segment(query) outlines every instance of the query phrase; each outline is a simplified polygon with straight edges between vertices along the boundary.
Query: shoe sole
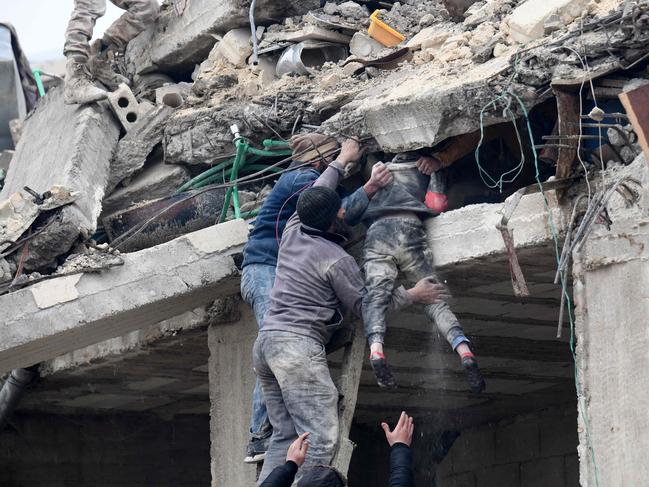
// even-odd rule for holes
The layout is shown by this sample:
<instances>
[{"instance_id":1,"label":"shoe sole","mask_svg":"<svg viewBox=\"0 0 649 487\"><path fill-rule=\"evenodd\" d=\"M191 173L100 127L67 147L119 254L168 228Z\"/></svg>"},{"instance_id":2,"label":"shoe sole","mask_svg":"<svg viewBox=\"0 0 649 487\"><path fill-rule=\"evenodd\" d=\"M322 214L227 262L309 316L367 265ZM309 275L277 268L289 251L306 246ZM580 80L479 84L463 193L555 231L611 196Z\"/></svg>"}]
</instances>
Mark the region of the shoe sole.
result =
<instances>
[{"instance_id":1,"label":"shoe sole","mask_svg":"<svg viewBox=\"0 0 649 487\"><path fill-rule=\"evenodd\" d=\"M388 390L397 388L397 384L395 379L390 368L385 359L371 359L370 362L375 375L375 379L377 380L377 385L382 389L388 389Z\"/></svg>"},{"instance_id":2,"label":"shoe sole","mask_svg":"<svg viewBox=\"0 0 649 487\"><path fill-rule=\"evenodd\" d=\"M254 464L259 463L265 460L266 454L265 452L253 456L251 457L249 456L244 458L244 463L249 464Z\"/></svg>"}]
</instances>

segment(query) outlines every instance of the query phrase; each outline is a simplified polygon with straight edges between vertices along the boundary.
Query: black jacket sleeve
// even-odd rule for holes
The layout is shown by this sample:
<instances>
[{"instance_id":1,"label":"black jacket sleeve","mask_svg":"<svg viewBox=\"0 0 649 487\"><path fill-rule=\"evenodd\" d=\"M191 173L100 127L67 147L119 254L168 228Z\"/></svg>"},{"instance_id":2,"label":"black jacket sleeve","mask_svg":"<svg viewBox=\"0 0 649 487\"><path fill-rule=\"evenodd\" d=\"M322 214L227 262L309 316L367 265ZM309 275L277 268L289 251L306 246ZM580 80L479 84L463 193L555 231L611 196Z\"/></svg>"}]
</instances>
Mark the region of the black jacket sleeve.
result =
<instances>
[{"instance_id":1,"label":"black jacket sleeve","mask_svg":"<svg viewBox=\"0 0 649 487\"><path fill-rule=\"evenodd\" d=\"M260 487L290 487L294 480L298 468L297 464L292 461L288 461L283 465L279 466L274 469L263 482Z\"/></svg>"},{"instance_id":2,"label":"black jacket sleeve","mask_svg":"<svg viewBox=\"0 0 649 487\"><path fill-rule=\"evenodd\" d=\"M391 447L390 456L390 468L389 487L414 487L414 476L412 466L412 453L410 447L402 443L396 443Z\"/></svg>"}]
</instances>

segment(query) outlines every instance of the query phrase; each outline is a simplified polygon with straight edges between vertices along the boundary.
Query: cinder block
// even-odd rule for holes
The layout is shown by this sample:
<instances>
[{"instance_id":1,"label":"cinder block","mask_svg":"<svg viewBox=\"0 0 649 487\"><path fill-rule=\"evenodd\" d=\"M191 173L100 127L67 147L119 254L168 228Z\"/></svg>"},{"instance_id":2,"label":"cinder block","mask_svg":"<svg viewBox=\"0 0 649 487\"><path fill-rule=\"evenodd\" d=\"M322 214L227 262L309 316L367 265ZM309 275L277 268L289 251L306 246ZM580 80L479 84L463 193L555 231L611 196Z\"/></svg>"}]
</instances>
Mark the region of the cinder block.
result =
<instances>
[{"instance_id":1,"label":"cinder block","mask_svg":"<svg viewBox=\"0 0 649 487\"><path fill-rule=\"evenodd\" d=\"M538 423L530 421L518 421L511 424L499 427L496 431L496 463L503 464L520 461L530 460L538 457L540 453Z\"/></svg>"},{"instance_id":2,"label":"cinder block","mask_svg":"<svg viewBox=\"0 0 649 487\"><path fill-rule=\"evenodd\" d=\"M565 473L564 458L561 456L535 460L530 462L525 462L521 464L521 487L561 487L565 486Z\"/></svg>"},{"instance_id":3,"label":"cinder block","mask_svg":"<svg viewBox=\"0 0 649 487\"><path fill-rule=\"evenodd\" d=\"M145 106L139 105L143 108L138 113L136 122L130 124L130 131L120 140L115 154L111 164L111 170L107 190L111 191L122 181L143 168L148 157L154 148L162 139L164 130L169 119L175 112L174 108L164 105L159 105L147 111ZM123 118L125 111L121 112Z\"/></svg>"},{"instance_id":4,"label":"cinder block","mask_svg":"<svg viewBox=\"0 0 649 487\"><path fill-rule=\"evenodd\" d=\"M145 116L147 112L151 110L152 105L144 103L139 103L130 89L125 83L119 85L118 89L108 95L108 100L113 111L126 131L128 131L137 124L138 121Z\"/></svg>"},{"instance_id":5,"label":"cinder block","mask_svg":"<svg viewBox=\"0 0 649 487\"><path fill-rule=\"evenodd\" d=\"M475 472L476 482L476 487L520 487L520 463L511 463L513 464L499 465L479 470ZM551 484L547 484L546 487L563 487Z\"/></svg>"}]
</instances>

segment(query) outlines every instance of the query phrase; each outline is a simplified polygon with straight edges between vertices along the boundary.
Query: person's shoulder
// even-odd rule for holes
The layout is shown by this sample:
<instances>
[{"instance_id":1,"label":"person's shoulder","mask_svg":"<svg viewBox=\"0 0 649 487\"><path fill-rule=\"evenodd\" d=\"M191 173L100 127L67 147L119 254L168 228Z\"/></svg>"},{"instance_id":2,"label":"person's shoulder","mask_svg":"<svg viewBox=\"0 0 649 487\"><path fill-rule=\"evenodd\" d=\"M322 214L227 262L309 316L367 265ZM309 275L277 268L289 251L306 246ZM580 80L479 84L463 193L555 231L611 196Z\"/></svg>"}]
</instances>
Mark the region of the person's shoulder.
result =
<instances>
[{"instance_id":1,"label":"person's shoulder","mask_svg":"<svg viewBox=\"0 0 649 487\"><path fill-rule=\"evenodd\" d=\"M311 167L306 167L293 171L295 175L295 181L304 181L305 183L317 180L320 174L317 170Z\"/></svg>"}]
</instances>

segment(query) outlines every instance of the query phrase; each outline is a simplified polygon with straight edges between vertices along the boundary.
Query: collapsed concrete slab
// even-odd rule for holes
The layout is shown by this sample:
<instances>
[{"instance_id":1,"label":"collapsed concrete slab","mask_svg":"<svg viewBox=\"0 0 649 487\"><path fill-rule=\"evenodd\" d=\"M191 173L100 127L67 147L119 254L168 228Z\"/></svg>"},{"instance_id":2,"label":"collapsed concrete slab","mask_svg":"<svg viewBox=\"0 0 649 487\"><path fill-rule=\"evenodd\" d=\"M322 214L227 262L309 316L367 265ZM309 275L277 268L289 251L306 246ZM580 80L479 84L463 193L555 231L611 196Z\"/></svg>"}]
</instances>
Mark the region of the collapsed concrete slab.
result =
<instances>
[{"instance_id":1,"label":"collapsed concrete slab","mask_svg":"<svg viewBox=\"0 0 649 487\"><path fill-rule=\"evenodd\" d=\"M101 274L79 274L52 279L0 297L0 334L3 338L0 348L0 371L5 371L34 364L159 322L212 301L217 297L236 293L238 289L238 274L231 255L240 251L247 238L248 228L246 222L238 220L226 223L189 234L162 245L124 256L124 265Z\"/></svg>"},{"instance_id":2,"label":"collapsed concrete slab","mask_svg":"<svg viewBox=\"0 0 649 487\"><path fill-rule=\"evenodd\" d=\"M127 52L127 60L132 71L136 73L142 73L154 71L189 70L205 58L214 44L218 34L222 35L232 28L245 27L249 25L249 3L241 0L192 0L179 17L172 7L164 10L154 27L142 33L130 43ZM283 18L303 14L320 6L319 2L314 0L277 2L270 0L261 0L256 3L255 20L260 25L276 22Z\"/></svg>"},{"instance_id":3,"label":"collapsed concrete slab","mask_svg":"<svg viewBox=\"0 0 649 487\"><path fill-rule=\"evenodd\" d=\"M479 113L487 101L493 98L494 92L488 81L506 70L510 64L508 58L496 58L478 66L468 66L462 76L440 77L437 70L424 65L407 72L398 72L388 78L368 96L358 98L343 107L340 112L324 123L325 130L335 131L350 126L352 131L373 136L383 151L400 152L431 146L449 137L476 131L480 125ZM485 118L485 126L505 121L495 117Z\"/></svg>"},{"instance_id":4,"label":"collapsed concrete slab","mask_svg":"<svg viewBox=\"0 0 649 487\"><path fill-rule=\"evenodd\" d=\"M506 251L502 235L496 226L502 221L502 211L507 203L501 204L487 204L469 205L428 220L426 224L429 241L434 257L436 266L441 267L457 264L467 260L501 255ZM542 193L530 194L522 197L508 224L514 235L516 248L532 247L545 245L552 240L552 225L561 232L567 223L565 209L558 204L555 191L549 191L545 193L549 204L546 209ZM462 245L456 244L461 235Z\"/></svg>"},{"instance_id":5,"label":"collapsed concrete slab","mask_svg":"<svg viewBox=\"0 0 649 487\"><path fill-rule=\"evenodd\" d=\"M58 256L68 251L82 231L92 234L95 229L108 179L110 161L118 141L119 125L105 104L97 104L82 106L64 104L62 87L57 87L48 92L25 122L24 131L13 158L0 197L2 201L27 186L40 193L47 191L53 186L58 185L80 194L75 203L62 208L58 215L60 220L30 241L29 251L25 261L26 270L36 269L49 264Z\"/></svg>"},{"instance_id":6,"label":"collapsed concrete slab","mask_svg":"<svg viewBox=\"0 0 649 487\"><path fill-rule=\"evenodd\" d=\"M162 161L157 161L147 165L141 172L134 176L126 186L117 188L114 192L104 199L102 211L104 216L125 209L136 203L162 198L173 194L175 190L190 178L189 172L184 166L166 164Z\"/></svg>"}]
</instances>

